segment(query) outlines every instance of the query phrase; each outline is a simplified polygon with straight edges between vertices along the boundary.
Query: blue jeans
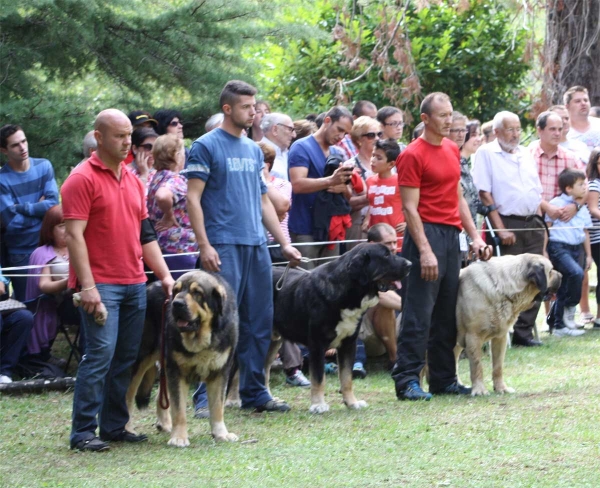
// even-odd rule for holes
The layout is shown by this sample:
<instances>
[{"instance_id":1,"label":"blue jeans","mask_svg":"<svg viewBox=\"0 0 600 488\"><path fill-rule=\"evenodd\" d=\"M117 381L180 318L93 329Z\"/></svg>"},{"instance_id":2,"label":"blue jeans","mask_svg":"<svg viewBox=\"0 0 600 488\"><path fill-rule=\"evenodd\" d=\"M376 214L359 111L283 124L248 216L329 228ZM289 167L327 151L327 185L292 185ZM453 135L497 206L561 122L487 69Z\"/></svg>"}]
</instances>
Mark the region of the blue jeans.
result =
<instances>
[{"instance_id":1,"label":"blue jeans","mask_svg":"<svg viewBox=\"0 0 600 488\"><path fill-rule=\"evenodd\" d=\"M21 277L10 277L14 292L13 295L16 300L23 302L25 301L26 288L28 276L23 276ZM8 267L15 267L28 266L31 253L27 254L9 254L7 259L8 263ZM24 269L7 272L7 274L18 274L27 275L29 270L27 269Z\"/></svg>"},{"instance_id":2,"label":"blue jeans","mask_svg":"<svg viewBox=\"0 0 600 488\"><path fill-rule=\"evenodd\" d=\"M93 315L82 313L82 326L85 331L86 351L79 365L74 393L72 418L71 447L81 441L93 438L99 422L101 438L109 439L121 433L129 419L129 415L125 398L131 377L131 367L136 359L142 335L146 304L146 288L144 283L132 285L119 285L97 284L97 288L108 313L106 324L102 326L95 323Z\"/></svg>"},{"instance_id":3,"label":"blue jeans","mask_svg":"<svg viewBox=\"0 0 600 488\"><path fill-rule=\"evenodd\" d=\"M221 260L221 275L235 291L239 310L239 338L236 351L238 363L240 380L239 392L243 408L251 408L262 405L272 399L265 385L265 376L264 365L271 338L273 315L272 276L270 256L266 245L254 246L218 244L214 246ZM194 396L195 408L205 405L204 385L200 385Z\"/></svg>"},{"instance_id":4,"label":"blue jeans","mask_svg":"<svg viewBox=\"0 0 600 488\"><path fill-rule=\"evenodd\" d=\"M582 285L584 272L579 263L581 257L582 245L570 245L553 241L549 241L547 247L549 257L555 269L562 274L562 282L557 294L555 309L555 328L559 329L564 327L562 320L565 307L572 307L577 305L581 298Z\"/></svg>"},{"instance_id":5,"label":"blue jeans","mask_svg":"<svg viewBox=\"0 0 600 488\"><path fill-rule=\"evenodd\" d=\"M15 368L26 351L25 346L33 325L33 318L32 313L28 310L18 310L4 316L0 314L0 374L8 376L12 379Z\"/></svg>"}]
</instances>

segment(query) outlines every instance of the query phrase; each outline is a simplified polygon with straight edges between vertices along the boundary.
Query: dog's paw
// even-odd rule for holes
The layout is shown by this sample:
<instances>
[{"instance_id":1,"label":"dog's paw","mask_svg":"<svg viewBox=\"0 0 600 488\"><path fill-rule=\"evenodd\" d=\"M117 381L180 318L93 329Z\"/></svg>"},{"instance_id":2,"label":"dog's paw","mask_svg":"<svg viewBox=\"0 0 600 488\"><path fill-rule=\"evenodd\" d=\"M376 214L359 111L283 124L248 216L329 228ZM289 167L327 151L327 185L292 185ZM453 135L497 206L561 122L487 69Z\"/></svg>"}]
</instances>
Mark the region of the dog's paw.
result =
<instances>
[{"instance_id":1,"label":"dog's paw","mask_svg":"<svg viewBox=\"0 0 600 488\"><path fill-rule=\"evenodd\" d=\"M480 384L475 384L472 386L471 393L472 396L485 396L489 395L489 392L483 384L482 383Z\"/></svg>"},{"instance_id":2,"label":"dog's paw","mask_svg":"<svg viewBox=\"0 0 600 488\"><path fill-rule=\"evenodd\" d=\"M311 413L320 414L329 411L329 405L326 403L321 403L319 404L314 404L310 406L309 411Z\"/></svg>"},{"instance_id":3,"label":"dog's paw","mask_svg":"<svg viewBox=\"0 0 600 488\"><path fill-rule=\"evenodd\" d=\"M505 385L503 385L497 388L494 388L495 392L499 394L511 394L515 393L515 389L507 386Z\"/></svg>"},{"instance_id":4,"label":"dog's paw","mask_svg":"<svg viewBox=\"0 0 600 488\"><path fill-rule=\"evenodd\" d=\"M368 403L365 401L361 400L357 400L357 401L351 404L346 403L346 405L349 409L360 410L358 409L363 409L368 407Z\"/></svg>"},{"instance_id":5,"label":"dog's paw","mask_svg":"<svg viewBox=\"0 0 600 488\"><path fill-rule=\"evenodd\" d=\"M241 400L237 399L239 400L226 400L225 405L225 407L230 408L241 408Z\"/></svg>"},{"instance_id":6,"label":"dog's paw","mask_svg":"<svg viewBox=\"0 0 600 488\"><path fill-rule=\"evenodd\" d=\"M190 445L189 441L187 437L171 437L169 441L168 440L168 445L183 448L183 447L187 447Z\"/></svg>"},{"instance_id":7,"label":"dog's paw","mask_svg":"<svg viewBox=\"0 0 600 488\"><path fill-rule=\"evenodd\" d=\"M221 435L213 435L214 440L217 442L237 442L239 437L235 434L230 432L225 433L227 434Z\"/></svg>"},{"instance_id":8,"label":"dog's paw","mask_svg":"<svg viewBox=\"0 0 600 488\"><path fill-rule=\"evenodd\" d=\"M172 429L172 425L160 422L156 422L155 426L159 432L170 433L171 433Z\"/></svg>"}]
</instances>

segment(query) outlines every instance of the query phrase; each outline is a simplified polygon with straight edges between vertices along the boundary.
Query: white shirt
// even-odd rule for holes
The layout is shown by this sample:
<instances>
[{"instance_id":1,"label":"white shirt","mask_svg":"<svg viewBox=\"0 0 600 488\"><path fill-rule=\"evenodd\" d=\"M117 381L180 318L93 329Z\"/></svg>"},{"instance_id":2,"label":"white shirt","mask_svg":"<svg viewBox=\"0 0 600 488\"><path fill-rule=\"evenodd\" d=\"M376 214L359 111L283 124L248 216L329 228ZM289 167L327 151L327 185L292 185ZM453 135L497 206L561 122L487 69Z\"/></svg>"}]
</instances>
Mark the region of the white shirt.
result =
<instances>
[{"instance_id":1,"label":"white shirt","mask_svg":"<svg viewBox=\"0 0 600 488\"><path fill-rule=\"evenodd\" d=\"M590 128L585 132L580 132L574 129L572 126L567 134L567 139L574 139L585 143L590 151L594 149L595 146L600 146L600 119L593 117L588 117Z\"/></svg>"},{"instance_id":2,"label":"white shirt","mask_svg":"<svg viewBox=\"0 0 600 488\"><path fill-rule=\"evenodd\" d=\"M527 216L535 214L542 200L542 187L535 162L528 149L519 145L513 154L503 151L497 140L495 140L480 147L475 154L472 172L474 183L478 190L491 193L500 214L505 215Z\"/></svg>"},{"instance_id":3,"label":"white shirt","mask_svg":"<svg viewBox=\"0 0 600 488\"><path fill-rule=\"evenodd\" d=\"M265 136L264 136L260 142L268 144L274 148L276 152L275 160L270 172L274 176L289 182L288 165L288 157L289 149L283 150Z\"/></svg>"}]
</instances>

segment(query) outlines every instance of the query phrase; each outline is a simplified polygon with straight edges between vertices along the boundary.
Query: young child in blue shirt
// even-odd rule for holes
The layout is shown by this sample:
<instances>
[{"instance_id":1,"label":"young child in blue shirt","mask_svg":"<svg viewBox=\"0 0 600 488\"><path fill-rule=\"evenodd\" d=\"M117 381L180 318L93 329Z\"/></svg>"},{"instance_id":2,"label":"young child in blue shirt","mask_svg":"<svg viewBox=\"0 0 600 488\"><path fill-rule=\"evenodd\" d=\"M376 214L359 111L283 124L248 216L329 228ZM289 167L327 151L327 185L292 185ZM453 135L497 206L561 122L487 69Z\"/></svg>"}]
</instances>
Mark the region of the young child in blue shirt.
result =
<instances>
[{"instance_id":1,"label":"young child in blue shirt","mask_svg":"<svg viewBox=\"0 0 600 488\"><path fill-rule=\"evenodd\" d=\"M557 294L554 313L554 335L558 337L578 336L584 333L574 319L576 306L580 302L584 272L581 266L582 258L582 249L585 253L585 268L590 269L592 261L588 228L592 226L591 217L587 207L577 204L587 195L587 184L584 172L576 169L565 169L560 173L558 181L562 193L550 201L551 206L562 207L575 203L578 208L577 213L567 222L552 219L546 216L546 221L550 229L547 251L554 268L562 274L562 282Z\"/></svg>"}]
</instances>

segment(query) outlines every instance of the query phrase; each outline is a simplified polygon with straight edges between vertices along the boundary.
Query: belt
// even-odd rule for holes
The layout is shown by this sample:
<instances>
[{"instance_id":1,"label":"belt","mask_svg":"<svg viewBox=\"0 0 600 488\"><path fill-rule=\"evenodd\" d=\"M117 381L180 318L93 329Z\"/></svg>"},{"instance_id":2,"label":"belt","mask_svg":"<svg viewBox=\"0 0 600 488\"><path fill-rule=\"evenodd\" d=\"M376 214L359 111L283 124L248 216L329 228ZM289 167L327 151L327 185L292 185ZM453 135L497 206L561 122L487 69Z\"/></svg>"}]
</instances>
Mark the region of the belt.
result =
<instances>
[{"instance_id":1,"label":"belt","mask_svg":"<svg viewBox=\"0 0 600 488\"><path fill-rule=\"evenodd\" d=\"M530 221L540 216L536 214L532 214L532 215L523 216L513 215L501 215L501 217L518 220L521 221Z\"/></svg>"}]
</instances>

